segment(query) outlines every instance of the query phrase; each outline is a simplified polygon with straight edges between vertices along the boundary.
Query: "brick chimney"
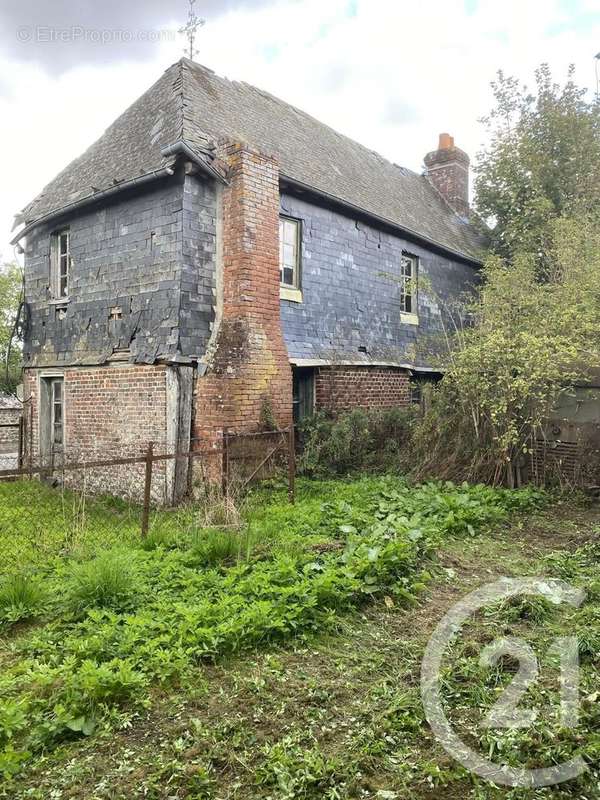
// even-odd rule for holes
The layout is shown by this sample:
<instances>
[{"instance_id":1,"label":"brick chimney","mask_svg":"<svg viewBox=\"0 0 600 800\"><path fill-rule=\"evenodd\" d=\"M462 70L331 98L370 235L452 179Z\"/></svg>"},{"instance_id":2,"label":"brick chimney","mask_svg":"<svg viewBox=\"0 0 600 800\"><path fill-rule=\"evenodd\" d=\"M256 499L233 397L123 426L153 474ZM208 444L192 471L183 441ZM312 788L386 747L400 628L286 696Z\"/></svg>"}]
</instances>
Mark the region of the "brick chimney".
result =
<instances>
[{"instance_id":1,"label":"brick chimney","mask_svg":"<svg viewBox=\"0 0 600 800\"><path fill-rule=\"evenodd\" d=\"M220 160L228 166L229 185L221 190L218 213L220 242L217 269L217 309L214 335L206 357L206 373L197 380L194 430L206 442L215 441L225 427L233 432L252 432L259 429L262 410L267 402L278 426L282 428L292 424L292 374L280 319L279 238L279 169L275 160L243 143L221 142L219 152Z\"/></svg>"},{"instance_id":2,"label":"brick chimney","mask_svg":"<svg viewBox=\"0 0 600 800\"><path fill-rule=\"evenodd\" d=\"M462 217L469 218L469 156L462 150L454 145L454 138L447 133L440 133L438 149L427 154L424 160L427 178L446 200L453 209Z\"/></svg>"}]
</instances>

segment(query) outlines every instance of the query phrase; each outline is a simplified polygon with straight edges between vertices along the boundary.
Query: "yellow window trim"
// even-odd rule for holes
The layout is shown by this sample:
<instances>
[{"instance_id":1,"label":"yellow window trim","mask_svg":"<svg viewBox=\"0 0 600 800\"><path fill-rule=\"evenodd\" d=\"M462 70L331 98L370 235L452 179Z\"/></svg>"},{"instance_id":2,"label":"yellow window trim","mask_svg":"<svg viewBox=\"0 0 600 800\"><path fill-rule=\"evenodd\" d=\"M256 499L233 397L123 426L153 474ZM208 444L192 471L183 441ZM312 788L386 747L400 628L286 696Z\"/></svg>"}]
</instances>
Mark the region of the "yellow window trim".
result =
<instances>
[{"instance_id":1,"label":"yellow window trim","mask_svg":"<svg viewBox=\"0 0 600 800\"><path fill-rule=\"evenodd\" d=\"M401 323L405 324L414 325L419 325L419 319L418 315L413 313L401 312L400 317Z\"/></svg>"},{"instance_id":2,"label":"yellow window trim","mask_svg":"<svg viewBox=\"0 0 600 800\"><path fill-rule=\"evenodd\" d=\"M303 302L303 297L302 290L289 287L280 286L280 299L287 300L292 302L301 303Z\"/></svg>"}]
</instances>

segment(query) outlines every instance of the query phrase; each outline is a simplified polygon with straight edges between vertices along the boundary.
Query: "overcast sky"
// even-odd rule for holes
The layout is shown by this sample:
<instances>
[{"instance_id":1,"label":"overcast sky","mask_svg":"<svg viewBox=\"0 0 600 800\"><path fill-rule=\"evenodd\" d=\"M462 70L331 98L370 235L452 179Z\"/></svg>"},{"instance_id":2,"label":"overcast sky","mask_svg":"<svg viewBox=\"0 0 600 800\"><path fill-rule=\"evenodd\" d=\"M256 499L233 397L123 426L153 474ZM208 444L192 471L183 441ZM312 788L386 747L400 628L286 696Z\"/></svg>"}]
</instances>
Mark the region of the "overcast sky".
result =
<instances>
[{"instance_id":1,"label":"overcast sky","mask_svg":"<svg viewBox=\"0 0 600 800\"><path fill-rule=\"evenodd\" d=\"M575 62L577 81L595 91L594 56L600 49L600 0L351 0L197 0L196 11L207 20L197 37L197 61L230 78L244 80L268 90L400 164L419 171L425 153L436 146L438 132L447 131L474 158L485 134L477 120L490 109L489 83L499 68L532 84L534 67L544 60L550 63L557 78L565 76L569 62ZM182 55L185 42L176 32L187 18L187 0L52 0L0 0L0 145L3 156L0 198L0 255L4 261L14 258L9 242L13 214L22 208L51 178L98 137L112 121Z\"/></svg>"}]
</instances>

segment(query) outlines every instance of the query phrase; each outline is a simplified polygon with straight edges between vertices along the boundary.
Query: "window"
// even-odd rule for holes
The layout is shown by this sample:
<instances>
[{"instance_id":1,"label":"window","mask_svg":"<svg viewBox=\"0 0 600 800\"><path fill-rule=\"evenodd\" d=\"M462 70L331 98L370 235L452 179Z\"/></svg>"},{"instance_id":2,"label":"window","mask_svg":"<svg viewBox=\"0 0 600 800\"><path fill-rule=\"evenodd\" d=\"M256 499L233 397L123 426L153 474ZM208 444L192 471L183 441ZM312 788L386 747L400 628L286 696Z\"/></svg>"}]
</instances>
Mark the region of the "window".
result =
<instances>
[{"instance_id":1,"label":"window","mask_svg":"<svg viewBox=\"0 0 600 800\"><path fill-rule=\"evenodd\" d=\"M63 451L64 443L64 380L62 376L41 378L41 407L42 413L40 417L40 439L41 451L44 456L51 457Z\"/></svg>"},{"instance_id":2,"label":"window","mask_svg":"<svg viewBox=\"0 0 600 800\"><path fill-rule=\"evenodd\" d=\"M51 383L51 439L52 449L62 449L63 443L63 379L54 379Z\"/></svg>"},{"instance_id":3,"label":"window","mask_svg":"<svg viewBox=\"0 0 600 800\"><path fill-rule=\"evenodd\" d=\"M52 294L55 299L64 299L68 297L71 260L70 247L70 234L68 229L53 233L51 241L51 290Z\"/></svg>"},{"instance_id":4,"label":"window","mask_svg":"<svg viewBox=\"0 0 600 800\"><path fill-rule=\"evenodd\" d=\"M418 257L403 252L401 260L400 285L400 311L409 314L417 314L417 288L418 266Z\"/></svg>"},{"instance_id":5,"label":"window","mask_svg":"<svg viewBox=\"0 0 600 800\"><path fill-rule=\"evenodd\" d=\"M297 424L302 421L305 417L310 416L314 410L314 370L311 368L293 368L293 413L294 423Z\"/></svg>"},{"instance_id":6,"label":"window","mask_svg":"<svg viewBox=\"0 0 600 800\"><path fill-rule=\"evenodd\" d=\"M280 235L280 286L296 289L300 289L300 259L301 225L300 221L284 217L280 217L279 227Z\"/></svg>"}]
</instances>

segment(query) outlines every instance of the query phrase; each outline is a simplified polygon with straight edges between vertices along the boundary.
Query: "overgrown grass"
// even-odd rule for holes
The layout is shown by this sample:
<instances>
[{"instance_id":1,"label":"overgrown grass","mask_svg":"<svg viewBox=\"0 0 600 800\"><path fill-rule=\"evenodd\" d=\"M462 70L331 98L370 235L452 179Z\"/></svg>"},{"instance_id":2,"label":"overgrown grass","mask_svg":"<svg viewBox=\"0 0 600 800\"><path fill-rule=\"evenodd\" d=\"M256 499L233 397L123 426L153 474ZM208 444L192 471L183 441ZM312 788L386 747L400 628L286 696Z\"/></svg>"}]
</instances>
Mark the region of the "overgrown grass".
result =
<instances>
[{"instance_id":1,"label":"overgrown grass","mask_svg":"<svg viewBox=\"0 0 600 800\"><path fill-rule=\"evenodd\" d=\"M130 724L138 711L151 701L153 687L175 687L190 680L200 664L251 648L337 628L346 613L383 594L396 604L412 603L430 578L428 561L440 543L452 537L473 536L517 510L525 510L542 502L541 494L531 491L509 492L478 487L431 484L412 488L398 478L373 478L350 482L300 483L298 506L289 507L284 490L259 490L250 498L243 529L199 531L184 524L175 534L144 543L131 531L117 544L112 533L75 552L55 550L61 534L54 520L27 567L43 574L49 598L43 624L15 635L0 654L0 771L8 782L43 753L47 754L74 738ZM291 785L309 779L298 775L281 751L282 770L289 770ZM94 509L88 519L98 518L104 527L106 506ZM328 781L332 765L315 761ZM24 489L15 483L16 500ZM4 500L11 493L4 485ZM265 774L265 786L273 779Z\"/></svg>"},{"instance_id":2,"label":"overgrown grass","mask_svg":"<svg viewBox=\"0 0 600 800\"><path fill-rule=\"evenodd\" d=\"M39 580L25 573L8 575L0 581L0 626L4 623L12 623L33 618L40 613L44 598L44 593Z\"/></svg>"},{"instance_id":3,"label":"overgrown grass","mask_svg":"<svg viewBox=\"0 0 600 800\"><path fill-rule=\"evenodd\" d=\"M102 553L91 560L74 565L70 573L68 583L70 587L69 604L75 611L80 612L95 608L104 608L124 611L132 606L141 589L129 555L125 550L115 550Z\"/></svg>"}]
</instances>

